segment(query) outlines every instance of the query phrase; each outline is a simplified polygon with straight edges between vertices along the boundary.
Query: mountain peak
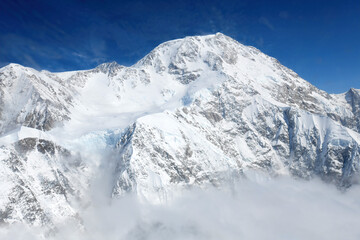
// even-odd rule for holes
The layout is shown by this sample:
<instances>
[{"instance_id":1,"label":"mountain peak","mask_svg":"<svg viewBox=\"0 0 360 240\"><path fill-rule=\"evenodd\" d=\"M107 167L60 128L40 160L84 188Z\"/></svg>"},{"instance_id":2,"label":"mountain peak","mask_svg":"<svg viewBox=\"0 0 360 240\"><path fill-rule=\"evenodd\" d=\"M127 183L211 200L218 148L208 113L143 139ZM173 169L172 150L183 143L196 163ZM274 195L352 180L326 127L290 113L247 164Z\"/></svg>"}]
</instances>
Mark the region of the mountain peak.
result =
<instances>
[{"instance_id":1,"label":"mountain peak","mask_svg":"<svg viewBox=\"0 0 360 240\"><path fill-rule=\"evenodd\" d=\"M221 33L220 33L206 35L190 36L180 39L170 40L159 45L143 58L134 65L135 67L139 67L143 66L148 67L152 66L156 72L162 72L166 71L178 73L183 75L197 68L201 68L201 66L204 63L215 70L219 68L220 62L224 62L231 65L235 64L238 56L242 56L246 57L251 55L250 52L255 52L250 48L245 46L233 39ZM215 62L219 66L212 66ZM196 66L196 62L201 65ZM191 70L191 66L195 68Z\"/></svg>"},{"instance_id":2,"label":"mountain peak","mask_svg":"<svg viewBox=\"0 0 360 240\"><path fill-rule=\"evenodd\" d=\"M25 68L25 67L19 64L15 63L9 63L9 64L1 68L0 69L3 70L8 69L12 69Z\"/></svg>"},{"instance_id":3,"label":"mountain peak","mask_svg":"<svg viewBox=\"0 0 360 240\"><path fill-rule=\"evenodd\" d=\"M360 89L351 88L345 93L345 97L348 102L352 102L352 99L355 98L359 98L360 96Z\"/></svg>"},{"instance_id":4,"label":"mountain peak","mask_svg":"<svg viewBox=\"0 0 360 240\"><path fill-rule=\"evenodd\" d=\"M109 189L114 197L129 192L134 192L142 199L160 203L176 195L178 189L201 185L221 186L223 181L234 180L254 171L272 176L287 174L300 178L309 179L316 175L328 181L348 188L360 174L360 91L352 88L347 93L348 99L344 99L344 95L332 97L316 88L282 65L276 60L221 33L211 35L195 36L169 41L160 45L132 67L122 66L115 62L104 63L91 70L59 73L40 72L17 64L10 64L0 70L0 133L5 135L0 136L0 176L6 176L8 186L0 197L0 222L27 222L27 216L34 216L32 224L50 225L40 219L52 219L59 223L63 216L53 214L62 212L64 217L78 216L76 206L71 204L71 198L87 200L87 190L98 174L110 174ZM104 171L104 167L109 167L109 171Z\"/></svg>"},{"instance_id":5,"label":"mountain peak","mask_svg":"<svg viewBox=\"0 0 360 240\"><path fill-rule=\"evenodd\" d=\"M348 92L355 93L359 94L360 93L360 89L350 88Z\"/></svg>"},{"instance_id":6,"label":"mountain peak","mask_svg":"<svg viewBox=\"0 0 360 240\"><path fill-rule=\"evenodd\" d=\"M113 73L118 70L124 67L125 66L123 66L119 64L115 61L111 61L113 62L108 62L98 65L95 69L99 70L104 73Z\"/></svg>"}]
</instances>

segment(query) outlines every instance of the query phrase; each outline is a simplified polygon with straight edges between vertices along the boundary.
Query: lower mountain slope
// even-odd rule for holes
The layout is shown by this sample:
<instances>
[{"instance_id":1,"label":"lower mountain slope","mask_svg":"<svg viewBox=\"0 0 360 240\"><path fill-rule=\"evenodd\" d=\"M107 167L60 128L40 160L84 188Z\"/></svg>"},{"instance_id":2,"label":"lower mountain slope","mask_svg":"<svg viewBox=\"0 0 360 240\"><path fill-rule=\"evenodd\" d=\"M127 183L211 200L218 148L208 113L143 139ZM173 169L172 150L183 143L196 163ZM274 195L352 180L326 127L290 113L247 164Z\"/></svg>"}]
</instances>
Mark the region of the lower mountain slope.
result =
<instances>
[{"instance_id":1,"label":"lower mountain slope","mask_svg":"<svg viewBox=\"0 0 360 240\"><path fill-rule=\"evenodd\" d=\"M107 198L120 197L128 193L135 193L141 200L153 203L163 203L180 194L182 190L196 186L219 186L224 182L246 177L253 172L270 177L285 175L306 179L318 177L343 189L358 183L360 162L360 107L360 90L352 89L343 94L329 94L315 87L281 64L277 60L262 53L253 47L245 46L219 32L214 35L188 37L167 42L160 45L133 66L127 67L115 63L105 63L91 70L56 73L35 70L12 64L0 69L0 185L0 222L6 224L20 222L37 226L45 226L54 231L58 223L71 219L81 225L80 209L92 204L89 192L100 172L105 171L104 177L110 185L110 191L97 192Z\"/></svg>"},{"instance_id":2,"label":"lower mountain slope","mask_svg":"<svg viewBox=\"0 0 360 240\"><path fill-rule=\"evenodd\" d=\"M18 222L23 222L30 225L39 226L45 226L50 231L55 230L57 225L63 221L71 218L80 225L77 212L81 197L85 200L86 188L88 184L86 176L87 168L81 161L80 156L72 156L71 152L64 148L55 144L48 140L31 137L27 137L19 140L10 145L0 147L0 187L1 191L0 198L0 222L3 224L10 224Z\"/></svg>"},{"instance_id":3,"label":"lower mountain slope","mask_svg":"<svg viewBox=\"0 0 360 240\"><path fill-rule=\"evenodd\" d=\"M338 123L330 117L309 112L289 106L280 105L266 100L259 94L250 97L242 91L222 91L226 89L231 89L231 83L225 81L221 87L212 91L206 90L199 92L192 103L172 111L149 115L139 118L134 124L129 127L118 144L120 159L118 166L118 179L114 188L113 195L119 195L129 191L134 191L147 200L161 202L167 199L180 186L188 187L194 184L207 184L218 185L223 181L233 180L242 176L246 176L246 171L253 170L260 171L273 176L286 174L301 178L308 179L318 176L341 187L348 187L358 181L360 154L360 134Z\"/></svg>"}]
</instances>

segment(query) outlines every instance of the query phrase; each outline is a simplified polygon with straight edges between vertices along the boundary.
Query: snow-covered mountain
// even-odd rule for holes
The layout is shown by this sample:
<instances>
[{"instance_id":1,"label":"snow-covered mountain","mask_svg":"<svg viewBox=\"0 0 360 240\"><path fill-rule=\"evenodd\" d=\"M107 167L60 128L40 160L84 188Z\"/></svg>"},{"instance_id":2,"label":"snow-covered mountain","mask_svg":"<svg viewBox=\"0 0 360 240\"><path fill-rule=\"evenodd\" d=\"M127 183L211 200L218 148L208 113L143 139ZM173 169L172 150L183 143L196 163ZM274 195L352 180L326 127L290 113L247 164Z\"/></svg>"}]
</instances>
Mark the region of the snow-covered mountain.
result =
<instances>
[{"instance_id":1,"label":"snow-covered mountain","mask_svg":"<svg viewBox=\"0 0 360 240\"><path fill-rule=\"evenodd\" d=\"M21 222L37 225L55 226L65 218L79 219L77 209L89 203L88 190L100 169L109 168L111 189L108 196L117 197L129 192L136 193L141 200L156 203L164 202L180 193L182 189L194 186L218 185L222 182L244 177L250 172L257 172L268 176L289 175L299 178L310 179L317 176L340 187L348 187L357 182L360 164L360 90L352 89L343 94L330 94L318 89L281 64L275 59L264 54L255 48L243 45L220 33L213 35L188 37L163 43L130 68L114 63L105 63L91 70L56 73L38 71L15 64L11 64L0 69L0 172L0 221L4 223Z\"/></svg>"}]
</instances>

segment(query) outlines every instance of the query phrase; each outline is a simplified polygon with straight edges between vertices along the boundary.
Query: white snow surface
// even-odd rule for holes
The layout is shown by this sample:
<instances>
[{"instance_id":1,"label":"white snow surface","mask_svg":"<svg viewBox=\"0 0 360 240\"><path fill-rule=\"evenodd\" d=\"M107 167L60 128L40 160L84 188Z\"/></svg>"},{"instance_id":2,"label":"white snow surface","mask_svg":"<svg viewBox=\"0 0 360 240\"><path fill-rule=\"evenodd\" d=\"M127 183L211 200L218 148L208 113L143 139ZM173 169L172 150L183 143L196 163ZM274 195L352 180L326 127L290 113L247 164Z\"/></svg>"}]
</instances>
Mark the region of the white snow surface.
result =
<instances>
[{"instance_id":1,"label":"white snow surface","mask_svg":"<svg viewBox=\"0 0 360 240\"><path fill-rule=\"evenodd\" d=\"M309 179L316 174L338 184L348 181L359 170L360 125L355 125L359 118L356 100L360 94L359 90L338 95L331 95L315 87L281 64L277 60L262 53L254 47L246 46L220 33L212 35L190 37L174 40L161 44L133 66L127 67L114 63L106 63L90 70L53 73L46 71L38 71L15 64L11 64L0 69L0 142L3 150L0 156L1 182L0 206L5 206L8 198L20 177L26 182L28 187L39 199L39 206L55 222L62 216L75 216L77 207L62 193L53 193L45 196L43 192L42 179L66 179L77 182L65 187L65 180L58 183L72 196L86 196L84 192L100 168L111 167L111 196L117 197L128 192L134 192L144 201L164 203L190 185L210 185L218 186L220 182L243 176L254 170L264 172L270 176L289 175ZM15 174L9 166L10 152L16 155L18 142L30 138L45 140L59 147L52 156L51 149L39 153L45 143L37 141L34 149L20 158L27 159L26 167ZM73 168L61 156L61 148L66 149L73 158L81 158L81 164ZM12 216L11 221L23 221L21 214ZM42 225L40 221L32 224ZM21 203L14 203L21 208Z\"/></svg>"}]
</instances>

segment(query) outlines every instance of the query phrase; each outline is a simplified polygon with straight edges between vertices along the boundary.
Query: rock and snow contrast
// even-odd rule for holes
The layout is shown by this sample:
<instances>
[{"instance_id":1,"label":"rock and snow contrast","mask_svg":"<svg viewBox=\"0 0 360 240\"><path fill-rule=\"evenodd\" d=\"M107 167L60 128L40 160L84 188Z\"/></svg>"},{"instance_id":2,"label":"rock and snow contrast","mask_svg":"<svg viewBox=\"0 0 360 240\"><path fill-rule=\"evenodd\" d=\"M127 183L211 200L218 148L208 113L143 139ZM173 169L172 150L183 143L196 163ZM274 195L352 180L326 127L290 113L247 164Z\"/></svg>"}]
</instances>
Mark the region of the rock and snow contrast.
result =
<instances>
[{"instance_id":1,"label":"rock and snow contrast","mask_svg":"<svg viewBox=\"0 0 360 240\"><path fill-rule=\"evenodd\" d=\"M255 48L243 45L219 32L214 35L188 37L163 43L130 68L113 62L103 64L91 70L56 73L35 70L15 64L11 64L0 69L0 223L9 224L20 222L36 226L45 226L52 230L65 219L71 218L81 226L81 218L77 209L91 205L88 190L96 178L105 174L111 186L107 198L117 198L133 192L140 200L157 204L166 202L185 189L195 186L219 186L222 182L247 177L247 173L254 172L273 178L284 175L305 179L318 177L343 189L349 188L359 181L360 153L360 90L352 89L343 94L329 94L315 87L281 64L275 59L264 54Z\"/></svg>"}]
</instances>

